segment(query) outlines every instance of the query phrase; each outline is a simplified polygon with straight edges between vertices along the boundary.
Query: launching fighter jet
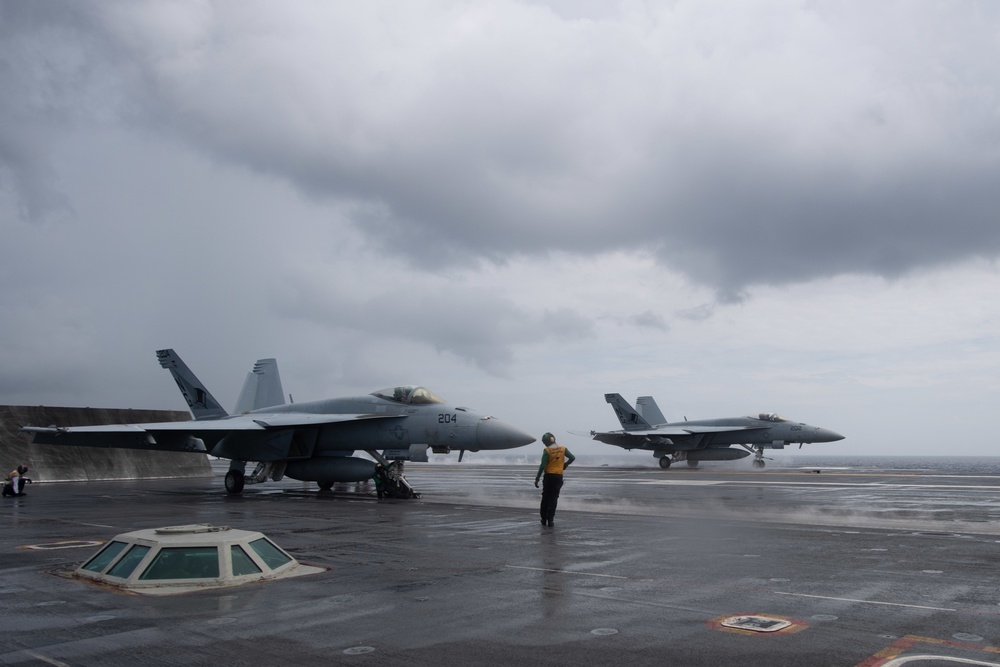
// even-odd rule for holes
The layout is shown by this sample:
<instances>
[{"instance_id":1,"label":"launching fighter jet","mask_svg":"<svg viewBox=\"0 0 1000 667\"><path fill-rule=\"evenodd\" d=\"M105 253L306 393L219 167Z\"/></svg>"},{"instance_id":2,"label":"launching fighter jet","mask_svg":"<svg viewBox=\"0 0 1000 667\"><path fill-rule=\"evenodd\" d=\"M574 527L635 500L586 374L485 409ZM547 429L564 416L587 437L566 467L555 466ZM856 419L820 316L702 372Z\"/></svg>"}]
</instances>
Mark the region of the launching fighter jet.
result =
<instances>
[{"instance_id":1,"label":"launching fighter jet","mask_svg":"<svg viewBox=\"0 0 1000 667\"><path fill-rule=\"evenodd\" d=\"M765 449L783 449L787 444L830 442L841 440L845 437L830 430L788 420L770 412L753 416L668 423L651 396L638 397L636 410L618 393L605 394L606 401L612 405L624 430L605 432L590 431L594 440L628 449L651 450L662 468L667 469L673 462L684 461L691 467L696 467L700 461L736 460L755 453L753 465L761 469L765 465L763 453ZM736 449L731 445L739 445L747 451Z\"/></svg>"},{"instance_id":2,"label":"launching fighter jet","mask_svg":"<svg viewBox=\"0 0 1000 667\"><path fill-rule=\"evenodd\" d=\"M402 474L403 461L427 461L427 449L440 453L473 451L514 448L530 444L536 438L499 420L447 402L423 387L405 385L377 391L365 396L285 404L275 359L260 359L246 379L235 414L230 416L172 349L157 351L161 366L169 370L190 407L195 421L72 427L22 427L24 431L35 433L33 443L208 453L232 461L224 482L227 493L239 494L247 484L287 478L318 482L321 489L329 489L336 482L364 481L376 475L376 461L382 464L385 491L400 498L415 495ZM353 456L356 450L366 451L375 461ZM247 462L257 462L252 474L245 474Z\"/></svg>"}]
</instances>

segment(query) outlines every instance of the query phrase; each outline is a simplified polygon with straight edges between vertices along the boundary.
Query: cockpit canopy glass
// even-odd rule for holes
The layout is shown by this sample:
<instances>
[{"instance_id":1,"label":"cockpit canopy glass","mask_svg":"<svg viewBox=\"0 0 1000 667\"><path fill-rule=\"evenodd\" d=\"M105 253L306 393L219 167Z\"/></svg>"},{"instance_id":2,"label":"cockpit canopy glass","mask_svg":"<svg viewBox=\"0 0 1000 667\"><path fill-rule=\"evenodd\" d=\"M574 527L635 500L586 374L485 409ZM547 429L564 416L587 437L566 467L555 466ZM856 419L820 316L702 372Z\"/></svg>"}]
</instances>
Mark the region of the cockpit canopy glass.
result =
<instances>
[{"instance_id":1,"label":"cockpit canopy glass","mask_svg":"<svg viewBox=\"0 0 1000 667\"><path fill-rule=\"evenodd\" d=\"M370 395L403 404L418 405L443 404L444 400L429 390L423 387L411 385L404 385L375 391Z\"/></svg>"},{"instance_id":2,"label":"cockpit canopy glass","mask_svg":"<svg viewBox=\"0 0 1000 667\"><path fill-rule=\"evenodd\" d=\"M751 416L751 418L758 419L763 421L778 422L784 422L788 420L774 413L760 413L756 416Z\"/></svg>"}]
</instances>

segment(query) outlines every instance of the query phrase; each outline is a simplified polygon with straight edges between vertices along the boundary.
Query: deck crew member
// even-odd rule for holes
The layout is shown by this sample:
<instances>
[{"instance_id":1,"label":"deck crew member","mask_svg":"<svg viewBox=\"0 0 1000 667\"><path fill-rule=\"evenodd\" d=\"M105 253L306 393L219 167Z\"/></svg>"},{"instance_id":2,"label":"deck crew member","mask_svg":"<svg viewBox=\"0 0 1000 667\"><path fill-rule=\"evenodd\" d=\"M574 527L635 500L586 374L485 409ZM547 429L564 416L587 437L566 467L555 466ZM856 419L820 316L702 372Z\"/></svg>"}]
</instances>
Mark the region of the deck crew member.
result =
<instances>
[{"instance_id":1,"label":"deck crew member","mask_svg":"<svg viewBox=\"0 0 1000 667\"><path fill-rule=\"evenodd\" d=\"M554 523L554 517L561 488L563 484L563 472L575 459L574 455L566 448L557 444L555 436L548 431L542 437L542 442L545 447L534 484L537 489L539 485L539 479L542 478L542 498L540 507L541 525L552 527Z\"/></svg>"}]
</instances>

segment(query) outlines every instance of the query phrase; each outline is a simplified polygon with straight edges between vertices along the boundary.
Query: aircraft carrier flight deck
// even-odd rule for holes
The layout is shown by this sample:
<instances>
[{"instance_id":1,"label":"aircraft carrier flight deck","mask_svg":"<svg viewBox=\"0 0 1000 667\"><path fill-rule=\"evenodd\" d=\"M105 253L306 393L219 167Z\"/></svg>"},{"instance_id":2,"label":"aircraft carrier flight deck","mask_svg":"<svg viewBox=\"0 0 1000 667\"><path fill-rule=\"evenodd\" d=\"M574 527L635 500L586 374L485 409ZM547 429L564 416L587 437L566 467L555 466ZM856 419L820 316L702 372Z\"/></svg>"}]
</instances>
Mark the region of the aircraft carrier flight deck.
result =
<instances>
[{"instance_id":1,"label":"aircraft carrier flight deck","mask_svg":"<svg viewBox=\"0 0 1000 667\"><path fill-rule=\"evenodd\" d=\"M523 664L562 665L909 665L1000 664L1000 475L858 466L835 468L772 465L762 471L733 466L674 469L572 466L568 471L553 528L540 525L533 467L468 463L407 466L408 479L422 497L418 500L379 500L367 484L342 484L327 493L295 480L246 488L241 496L226 495L221 466L212 477L171 480L33 484L23 498L3 498L0 557L0 664L49 665L287 664L428 665ZM71 572L115 535L135 529L205 523L262 532L299 561L324 569L308 576L169 596L140 595L74 578Z\"/></svg>"}]
</instances>

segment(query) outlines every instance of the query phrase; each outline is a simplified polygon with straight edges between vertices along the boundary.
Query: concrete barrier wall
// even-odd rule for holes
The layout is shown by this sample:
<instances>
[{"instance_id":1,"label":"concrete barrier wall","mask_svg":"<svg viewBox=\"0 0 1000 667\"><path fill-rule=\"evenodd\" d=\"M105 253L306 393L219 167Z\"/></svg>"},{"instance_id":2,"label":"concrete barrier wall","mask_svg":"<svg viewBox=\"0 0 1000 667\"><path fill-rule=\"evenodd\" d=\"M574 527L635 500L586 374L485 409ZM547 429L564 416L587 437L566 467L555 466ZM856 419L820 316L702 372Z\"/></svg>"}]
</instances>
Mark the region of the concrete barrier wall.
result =
<instances>
[{"instance_id":1,"label":"concrete barrier wall","mask_svg":"<svg viewBox=\"0 0 1000 667\"><path fill-rule=\"evenodd\" d=\"M210 476L212 472L206 454L142 450L31 444L32 434L20 432L19 426L74 426L190 420L190 413L180 411L82 408L34 406L0 406L0 473L5 474L21 463L30 466L28 477L36 481L84 481L97 480Z\"/></svg>"}]
</instances>

